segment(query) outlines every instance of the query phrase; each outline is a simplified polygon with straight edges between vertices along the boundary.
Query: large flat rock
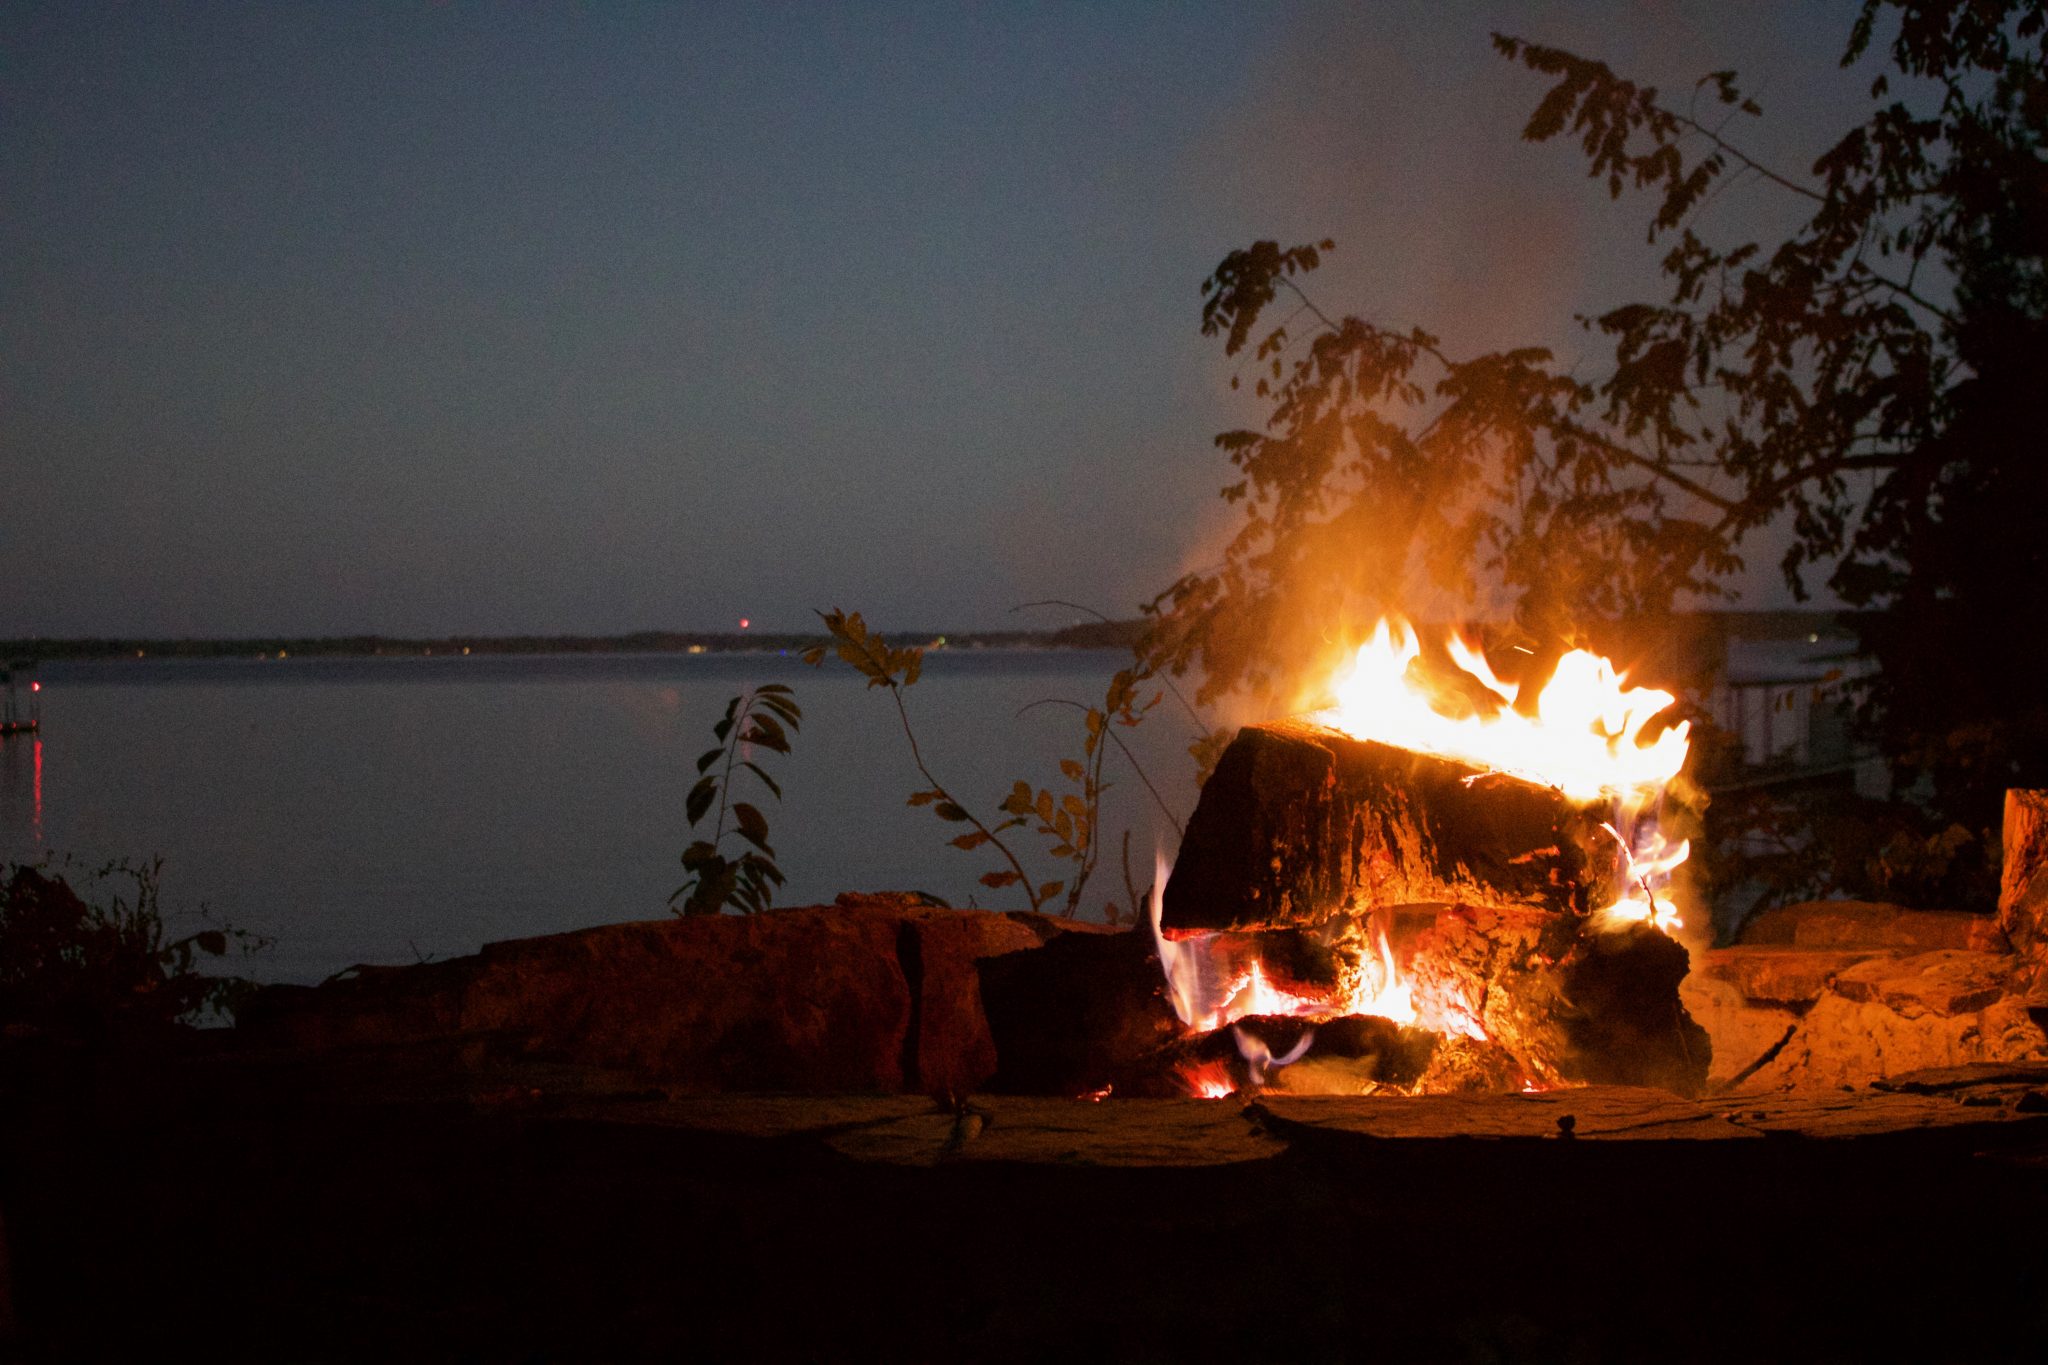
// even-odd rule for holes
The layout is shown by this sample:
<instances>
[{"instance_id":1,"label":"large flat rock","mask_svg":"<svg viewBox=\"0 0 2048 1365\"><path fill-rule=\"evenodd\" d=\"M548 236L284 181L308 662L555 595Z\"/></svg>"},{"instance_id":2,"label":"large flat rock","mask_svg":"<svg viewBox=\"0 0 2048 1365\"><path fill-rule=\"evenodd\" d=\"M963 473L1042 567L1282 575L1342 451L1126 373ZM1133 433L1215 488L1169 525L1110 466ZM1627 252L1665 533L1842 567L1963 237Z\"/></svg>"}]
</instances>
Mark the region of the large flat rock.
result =
<instances>
[{"instance_id":1,"label":"large flat rock","mask_svg":"<svg viewBox=\"0 0 2048 1365\"><path fill-rule=\"evenodd\" d=\"M1903 957L1871 959L1843 969L1833 980L1834 993L1856 1002L1880 1002L1908 1018L1929 1014L1948 1017L1984 1011L2005 997L2011 984L2012 966L2010 955L1956 950L1941 950Z\"/></svg>"},{"instance_id":2,"label":"large flat rock","mask_svg":"<svg viewBox=\"0 0 2048 1365\"><path fill-rule=\"evenodd\" d=\"M1951 949L1992 952L2005 951L2009 946L1995 916L1953 911L1916 910L1885 903L1825 899L1777 908L1752 917L1742 927L1738 939L1744 945L1769 945L1819 949L1896 949L1912 951Z\"/></svg>"},{"instance_id":3,"label":"large flat rock","mask_svg":"<svg viewBox=\"0 0 2048 1365\"><path fill-rule=\"evenodd\" d=\"M1692 975L1724 981L1745 999L1787 1006L1805 1006L1818 999L1842 972L1874 957L1899 955L1899 949L1820 949L1781 945L1741 945L1695 952Z\"/></svg>"},{"instance_id":4,"label":"large flat rock","mask_svg":"<svg viewBox=\"0 0 2048 1365\"><path fill-rule=\"evenodd\" d=\"M1041 915L947 910L922 905L907 896L843 896L837 905L774 910L754 916L709 916L617 924L488 946L474 956L411 967L363 969L315 988L277 987L264 991L241 1016L240 1027L261 1044L307 1048L491 1037L508 1038L536 1056L628 1072L674 1086L702 1091L915 1092L963 1094L984 1084L997 1070L996 1044L983 1009L979 965L985 959L1038 948L1052 938L1108 932Z\"/></svg>"}]
</instances>

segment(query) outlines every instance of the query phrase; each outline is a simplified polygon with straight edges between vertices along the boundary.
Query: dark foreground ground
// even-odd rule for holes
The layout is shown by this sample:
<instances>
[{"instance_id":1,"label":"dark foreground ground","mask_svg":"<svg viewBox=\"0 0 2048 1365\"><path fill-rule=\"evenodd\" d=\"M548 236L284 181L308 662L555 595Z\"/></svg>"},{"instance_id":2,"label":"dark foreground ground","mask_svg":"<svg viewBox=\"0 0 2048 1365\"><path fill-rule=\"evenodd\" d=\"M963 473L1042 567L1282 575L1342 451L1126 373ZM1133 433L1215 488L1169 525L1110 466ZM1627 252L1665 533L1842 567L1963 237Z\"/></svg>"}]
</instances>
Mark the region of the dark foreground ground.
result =
<instances>
[{"instance_id":1,"label":"dark foreground ground","mask_svg":"<svg viewBox=\"0 0 2048 1365\"><path fill-rule=\"evenodd\" d=\"M1850 1094L1728 1096L1696 1104L1655 1091L1605 1088L1492 1098L1085 1101L989 1097L957 1110L920 1097L670 1097L598 1074L413 1047L260 1055L216 1044L213 1053L93 1067L74 1056L17 1057L0 1144L0 1198L12 1292L10 1349L24 1359L218 1360L986 1359L1524 1361L2037 1361L2048 1350L2048 1068L1969 1068Z\"/></svg>"}]
</instances>

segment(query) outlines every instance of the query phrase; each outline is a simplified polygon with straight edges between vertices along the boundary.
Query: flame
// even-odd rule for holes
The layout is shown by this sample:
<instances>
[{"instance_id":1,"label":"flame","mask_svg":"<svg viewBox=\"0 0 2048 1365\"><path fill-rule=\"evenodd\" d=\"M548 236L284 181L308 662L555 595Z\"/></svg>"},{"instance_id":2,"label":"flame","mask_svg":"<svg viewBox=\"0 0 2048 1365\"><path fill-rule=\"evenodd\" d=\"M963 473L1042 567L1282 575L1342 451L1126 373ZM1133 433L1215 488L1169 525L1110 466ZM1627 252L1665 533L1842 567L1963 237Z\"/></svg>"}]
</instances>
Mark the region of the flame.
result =
<instances>
[{"instance_id":1,"label":"flame","mask_svg":"<svg viewBox=\"0 0 2048 1365\"><path fill-rule=\"evenodd\" d=\"M1228 1064L1220 1060L1182 1066L1177 1075L1192 1097L1204 1099L1226 1099L1236 1093L1236 1087L1231 1078Z\"/></svg>"},{"instance_id":2,"label":"flame","mask_svg":"<svg viewBox=\"0 0 2048 1365\"><path fill-rule=\"evenodd\" d=\"M1674 703L1673 694L1653 688L1628 687L1609 661L1582 649L1565 654L1535 702L1533 717L1513 708L1517 691L1497 677L1479 650L1453 635L1446 648L1457 667L1499 704L1487 714L1450 715L1439 709L1443 690L1432 690L1411 667L1421 654L1421 643L1407 623L1382 618L1370 640L1359 647L1332 688L1336 703L1316 718L1357 738L1380 741L1460 760L1559 788L1576 801L1653 794L1679 772L1687 754L1689 722L1668 727L1646 744L1642 735L1650 720Z\"/></svg>"},{"instance_id":3,"label":"flame","mask_svg":"<svg viewBox=\"0 0 2048 1365\"><path fill-rule=\"evenodd\" d=\"M1690 851L1689 840L1682 840L1673 848L1654 828L1647 831L1638 850L1610 824L1604 827L1621 843L1627 858L1626 883L1631 890L1620 899L1595 914L1596 927L1611 929L1644 922L1668 934L1684 926L1676 908L1669 900L1658 900L1655 891L1667 887L1676 868L1687 860Z\"/></svg>"},{"instance_id":4,"label":"flame","mask_svg":"<svg viewBox=\"0 0 2048 1365\"><path fill-rule=\"evenodd\" d=\"M1454 634L1446 640L1446 653L1471 682L1459 689L1462 715L1447 714L1450 688L1432 687L1415 665L1422 645L1407 622L1383 617L1370 640L1359 647L1331 689L1336 703L1315 718L1352 736L1448 757L1557 788L1574 801L1610 800L1614 819L1606 826L1626 852L1627 869L1611 904L1596 913L1595 926L1607 930L1642 922L1668 933L1683 927L1675 906L1658 896L1689 853L1689 844L1667 845L1648 811L1683 766L1689 749L1689 721L1667 726L1646 743L1643 736L1650 722L1676 700L1669 691L1630 686L1609 661L1582 649L1566 653L1536 699L1532 715L1516 708L1520 691L1498 677L1480 650ZM1481 709L1470 704L1473 684L1496 704Z\"/></svg>"},{"instance_id":5,"label":"flame","mask_svg":"<svg viewBox=\"0 0 2048 1365\"><path fill-rule=\"evenodd\" d=\"M1376 952L1362 957L1330 993L1301 994L1273 981L1258 958L1239 963L1221 949L1229 943L1226 934L1196 935L1180 940L1166 939L1161 929L1163 889L1171 870L1162 852L1157 854L1149 910L1155 945L1166 979L1168 997L1178 1018L1194 1032L1209 1033L1250 1017L1300 1018L1319 1022L1351 1015L1378 1016L1402 1025L1486 1040L1475 1009L1452 986L1417 983L1399 969L1383 924L1374 923Z\"/></svg>"},{"instance_id":6,"label":"flame","mask_svg":"<svg viewBox=\"0 0 2048 1365\"><path fill-rule=\"evenodd\" d=\"M1270 1072L1291 1065L1307 1053L1314 1040L1314 1029L1306 1030L1293 1046L1284 1053L1275 1056L1263 1040L1239 1027L1233 1026L1233 1037L1240 1054L1247 1065L1251 1085L1255 1088L1262 1086Z\"/></svg>"}]
</instances>

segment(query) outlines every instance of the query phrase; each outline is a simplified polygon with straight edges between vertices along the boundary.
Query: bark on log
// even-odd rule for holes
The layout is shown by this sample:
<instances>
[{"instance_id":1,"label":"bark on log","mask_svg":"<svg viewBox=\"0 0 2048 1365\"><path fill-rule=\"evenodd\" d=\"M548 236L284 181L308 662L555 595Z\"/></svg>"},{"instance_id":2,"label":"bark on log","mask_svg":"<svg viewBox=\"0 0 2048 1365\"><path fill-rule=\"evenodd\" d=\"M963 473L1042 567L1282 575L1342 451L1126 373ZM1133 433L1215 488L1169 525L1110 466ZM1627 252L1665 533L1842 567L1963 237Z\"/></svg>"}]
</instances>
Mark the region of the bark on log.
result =
<instances>
[{"instance_id":1,"label":"bark on log","mask_svg":"<svg viewBox=\"0 0 2048 1365\"><path fill-rule=\"evenodd\" d=\"M2022 974L2029 985L2048 979L2048 790L2009 789L2006 794L2002 839L2004 860L1998 909L1999 926L2028 965Z\"/></svg>"},{"instance_id":2,"label":"bark on log","mask_svg":"<svg viewBox=\"0 0 2048 1365\"><path fill-rule=\"evenodd\" d=\"M1359 739L1304 721L1283 721L1241 729L1205 785L1164 896L1162 930L1173 939L1217 931L1309 926L1383 907L1437 902L1545 915L1582 915L1599 905L1617 883L1623 866L1620 845L1600 827L1611 817L1604 803L1572 803L1560 791L1463 763Z\"/></svg>"}]
</instances>

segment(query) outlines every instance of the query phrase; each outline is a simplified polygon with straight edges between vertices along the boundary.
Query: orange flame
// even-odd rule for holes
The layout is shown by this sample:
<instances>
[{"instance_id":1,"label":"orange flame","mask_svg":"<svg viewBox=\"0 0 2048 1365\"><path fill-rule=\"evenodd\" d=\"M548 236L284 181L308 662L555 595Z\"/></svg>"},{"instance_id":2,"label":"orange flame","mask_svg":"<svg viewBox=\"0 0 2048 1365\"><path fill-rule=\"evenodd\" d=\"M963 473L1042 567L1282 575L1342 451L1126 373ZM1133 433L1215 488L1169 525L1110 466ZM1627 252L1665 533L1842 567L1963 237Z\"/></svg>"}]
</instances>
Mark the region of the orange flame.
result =
<instances>
[{"instance_id":1,"label":"orange flame","mask_svg":"<svg viewBox=\"0 0 2048 1365\"><path fill-rule=\"evenodd\" d=\"M1447 715L1437 707L1437 699L1411 668L1422 647L1407 623L1383 619L1334 684L1335 704L1317 718L1353 736L1453 758L1559 788L1575 800L1648 794L1661 787L1679 772L1687 754L1689 723L1670 726L1646 744L1641 735L1651 719L1674 703L1672 694L1656 689L1627 687L1610 662L1581 649L1566 654L1536 700L1534 717L1513 709L1514 695L1477 649L1453 635L1446 647L1457 666L1501 704L1492 714Z\"/></svg>"},{"instance_id":2,"label":"orange flame","mask_svg":"<svg viewBox=\"0 0 2048 1365\"><path fill-rule=\"evenodd\" d=\"M1575 801L1611 800L1615 818L1607 827L1627 854L1626 878L1613 903L1597 913L1597 926L1610 929L1644 921L1667 933L1683 926L1674 906L1657 897L1689 854L1689 844L1670 846L1641 815L1683 767L1689 748L1689 721L1665 727L1646 743L1643 732L1676 699L1668 691L1630 686L1609 661L1582 649L1566 653L1535 700L1533 716L1515 708L1518 691L1498 678L1480 650L1453 634L1445 648L1467 679L1499 703L1487 714L1470 708L1455 716L1440 709L1441 695L1412 666L1422 653L1419 640L1407 622L1384 618L1333 684L1334 705L1315 718L1348 734L1459 760L1559 789Z\"/></svg>"},{"instance_id":3,"label":"orange flame","mask_svg":"<svg viewBox=\"0 0 2048 1365\"><path fill-rule=\"evenodd\" d=\"M1203 1099L1226 1099L1237 1092L1231 1077L1228 1063L1221 1061L1211 1061L1198 1064L1185 1065L1179 1070L1178 1077L1191 1096Z\"/></svg>"}]
</instances>

